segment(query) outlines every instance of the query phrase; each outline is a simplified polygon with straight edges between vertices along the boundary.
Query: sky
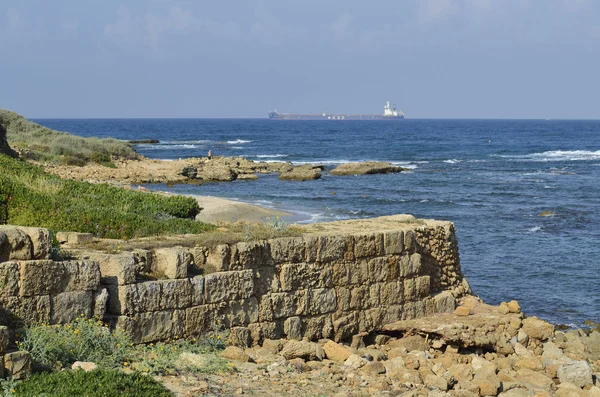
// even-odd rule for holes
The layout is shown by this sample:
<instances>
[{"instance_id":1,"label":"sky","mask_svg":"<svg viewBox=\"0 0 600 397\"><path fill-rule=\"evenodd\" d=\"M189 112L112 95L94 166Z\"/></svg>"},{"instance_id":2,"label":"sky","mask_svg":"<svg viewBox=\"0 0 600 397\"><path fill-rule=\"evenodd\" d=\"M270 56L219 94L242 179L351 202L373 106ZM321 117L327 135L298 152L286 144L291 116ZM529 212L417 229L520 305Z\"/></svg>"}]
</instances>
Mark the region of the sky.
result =
<instances>
[{"instance_id":1,"label":"sky","mask_svg":"<svg viewBox=\"0 0 600 397\"><path fill-rule=\"evenodd\" d=\"M394 103L410 118L531 118L600 119L600 1L588 0L175 0L85 1L75 0L1 0L0 11L0 106L31 118L230 117L266 117L269 110L294 113L382 113L385 100Z\"/></svg>"}]
</instances>

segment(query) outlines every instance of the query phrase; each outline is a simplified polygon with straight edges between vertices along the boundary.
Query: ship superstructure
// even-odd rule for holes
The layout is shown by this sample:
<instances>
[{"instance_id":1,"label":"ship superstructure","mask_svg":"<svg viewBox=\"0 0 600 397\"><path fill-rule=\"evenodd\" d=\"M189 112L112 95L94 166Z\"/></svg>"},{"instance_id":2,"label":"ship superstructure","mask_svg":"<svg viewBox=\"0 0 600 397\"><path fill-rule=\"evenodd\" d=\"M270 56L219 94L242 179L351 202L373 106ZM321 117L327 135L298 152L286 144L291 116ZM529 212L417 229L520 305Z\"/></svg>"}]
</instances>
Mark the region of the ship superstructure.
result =
<instances>
[{"instance_id":1,"label":"ship superstructure","mask_svg":"<svg viewBox=\"0 0 600 397\"><path fill-rule=\"evenodd\" d=\"M325 113L317 114L296 114L280 113L275 110L268 113L269 119L290 120L399 120L404 119L404 113L401 111L397 111L395 103L391 108L388 100L385 105L383 114L329 114Z\"/></svg>"}]
</instances>

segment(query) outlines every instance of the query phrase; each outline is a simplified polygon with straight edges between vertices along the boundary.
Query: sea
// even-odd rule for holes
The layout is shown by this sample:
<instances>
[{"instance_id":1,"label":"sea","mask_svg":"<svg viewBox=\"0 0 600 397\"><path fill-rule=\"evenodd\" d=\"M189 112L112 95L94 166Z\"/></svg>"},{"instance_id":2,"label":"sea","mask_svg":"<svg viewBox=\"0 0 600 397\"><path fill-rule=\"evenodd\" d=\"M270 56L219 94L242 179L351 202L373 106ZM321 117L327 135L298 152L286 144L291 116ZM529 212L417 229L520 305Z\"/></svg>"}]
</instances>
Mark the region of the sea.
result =
<instances>
[{"instance_id":1,"label":"sea","mask_svg":"<svg viewBox=\"0 0 600 397\"><path fill-rule=\"evenodd\" d=\"M385 161L407 168L405 172L383 175L333 176L324 172L322 179L311 181L279 181L276 175L260 175L258 180L168 186L152 185L147 188L189 195L211 195L288 211L295 215L289 220L303 223L372 217L395 214L411 214L415 217L453 221L456 229L463 272L475 293L490 304L517 299L523 311L557 324L580 328L588 320L600 323L600 121L522 120L435 120L369 121L291 121L260 119L46 119L34 121L51 128L87 137L112 137L125 140L156 139L160 143L135 145L135 149L146 157L165 160L205 156L210 149L214 156L239 156L256 161L282 161L294 164L322 164L330 169L341 163L361 161Z\"/></svg>"}]
</instances>

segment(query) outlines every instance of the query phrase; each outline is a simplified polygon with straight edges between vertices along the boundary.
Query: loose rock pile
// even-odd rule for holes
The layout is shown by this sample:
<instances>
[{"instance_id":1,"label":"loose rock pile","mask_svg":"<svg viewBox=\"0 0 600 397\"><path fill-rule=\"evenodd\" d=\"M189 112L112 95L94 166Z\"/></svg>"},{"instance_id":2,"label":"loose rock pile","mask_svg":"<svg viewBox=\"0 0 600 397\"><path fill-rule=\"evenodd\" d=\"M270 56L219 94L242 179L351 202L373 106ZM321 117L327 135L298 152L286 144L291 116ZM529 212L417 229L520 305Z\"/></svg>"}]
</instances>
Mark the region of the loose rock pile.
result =
<instances>
[{"instance_id":1,"label":"loose rock pile","mask_svg":"<svg viewBox=\"0 0 600 397\"><path fill-rule=\"evenodd\" d=\"M235 379L225 379L223 383L240 394L246 391L272 396L303 392L326 396L458 396L462 397L495 396L510 397L541 396L600 397L600 333L596 331L587 333L580 330L556 331L552 325L535 317L525 318L516 302L491 307L471 296L466 298L455 314L438 314L421 319L402 321L389 325L380 333L355 335L349 345L327 340L312 342L305 340L265 340L263 345L250 348L229 347L222 353L223 357L234 360L239 371Z\"/></svg>"}]
</instances>

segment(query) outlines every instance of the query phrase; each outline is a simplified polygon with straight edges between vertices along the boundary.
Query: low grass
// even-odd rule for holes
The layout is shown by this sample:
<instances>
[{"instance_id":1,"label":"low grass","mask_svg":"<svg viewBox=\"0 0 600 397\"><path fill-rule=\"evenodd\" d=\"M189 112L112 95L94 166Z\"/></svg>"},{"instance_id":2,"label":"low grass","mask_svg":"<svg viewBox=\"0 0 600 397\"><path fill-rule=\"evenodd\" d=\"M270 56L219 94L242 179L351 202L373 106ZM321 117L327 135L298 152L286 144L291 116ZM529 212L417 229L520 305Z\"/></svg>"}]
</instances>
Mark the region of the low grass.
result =
<instances>
[{"instance_id":1,"label":"low grass","mask_svg":"<svg viewBox=\"0 0 600 397\"><path fill-rule=\"evenodd\" d=\"M43 396L64 397L82 396L91 397L111 397L115 396L126 397L169 397L174 395L161 384L151 377L138 373L127 374L118 370L99 369L90 372L80 371L66 371L36 374L26 381L17 383L10 393L16 397L39 397Z\"/></svg>"},{"instance_id":2,"label":"low grass","mask_svg":"<svg viewBox=\"0 0 600 397\"><path fill-rule=\"evenodd\" d=\"M111 138L84 138L64 132L52 130L32 122L23 117L11 111L0 109L0 124L6 128L8 144L20 153L22 157L37 161L80 166L92 162L108 166L114 166L112 160L117 158L124 159L135 159L140 157L127 142Z\"/></svg>"},{"instance_id":3,"label":"low grass","mask_svg":"<svg viewBox=\"0 0 600 397\"><path fill-rule=\"evenodd\" d=\"M127 239L138 237L171 234L201 233L215 228L214 226L195 221L195 217L201 210L193 198L181 196L168 197L147 192L131 191L106 185L101 185L62 179L44 172L41 168L0 153L0 222L24 226L44 227L54 231L71 231L91 233L97 237Z\"/></svg>"}]
</instances>

